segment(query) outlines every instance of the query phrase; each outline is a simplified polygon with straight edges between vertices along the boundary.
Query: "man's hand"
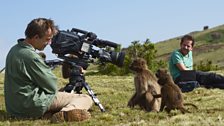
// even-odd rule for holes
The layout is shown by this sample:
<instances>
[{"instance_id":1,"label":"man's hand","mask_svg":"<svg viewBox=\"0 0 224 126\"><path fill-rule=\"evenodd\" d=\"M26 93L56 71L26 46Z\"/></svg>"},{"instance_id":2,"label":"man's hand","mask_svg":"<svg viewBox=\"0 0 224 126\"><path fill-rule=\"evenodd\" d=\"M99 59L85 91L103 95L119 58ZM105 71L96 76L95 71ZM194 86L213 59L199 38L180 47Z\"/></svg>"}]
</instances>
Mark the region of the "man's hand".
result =
<instances>
[{"instance_id":1,"label":"man's hand","mask_svg":"<svg viewBox=\"0 0 224 126\"><path fill-rule=\"evenodd\" d=\"M176 65L180 71L188 70L190 69L187 69L183 63L177 63Z\"/></svg>"}]
</instances>

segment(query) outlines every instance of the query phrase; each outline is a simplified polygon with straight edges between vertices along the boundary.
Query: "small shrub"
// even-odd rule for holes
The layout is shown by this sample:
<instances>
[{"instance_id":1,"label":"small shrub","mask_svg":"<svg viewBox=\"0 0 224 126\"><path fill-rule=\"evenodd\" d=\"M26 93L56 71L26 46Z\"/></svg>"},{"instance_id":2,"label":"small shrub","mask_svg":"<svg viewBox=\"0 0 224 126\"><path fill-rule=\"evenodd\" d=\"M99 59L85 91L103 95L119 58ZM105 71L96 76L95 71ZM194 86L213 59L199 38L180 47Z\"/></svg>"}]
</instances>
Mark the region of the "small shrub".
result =
<instances>
[{"instance_id":1,"label":"small shrub","mask_svg":"<svg viewBox=\"0 0 224 126\"><path fill-rule=\"evenodd\" d=\"M101 65L98 67L99 71L100 74L113 75L126 75L130 73L132 73L131 72L128 67L130 63L131 63L133 58L139 57L144 58L147 62L148 68L153 71L155 71L159 68L157 67L166 67L166 63L165 62L161 60L162 61L156 61L156 56L157 50L155 49L155 45L152 43L151 43L149 39L145 39L147 40L142 43L139 41L133 41L129 47L125 49L126 56L125 57L124 64L122 68L118 68L118 67L112 64L107 64Z\"/></svg>"},{"instance_id":2,"label":"small shrub","mask_svg":"<svg viewBox=\"0 0 224 126\"><path fill-rule=\"evenodd\" d=\"M212 61L208 60L206 62L200 61L199 65L195 64L194 67L196 70L207 71L214 71L218 70L218 66L217 65L213 65Z\"/></svg>"}]
</instances>

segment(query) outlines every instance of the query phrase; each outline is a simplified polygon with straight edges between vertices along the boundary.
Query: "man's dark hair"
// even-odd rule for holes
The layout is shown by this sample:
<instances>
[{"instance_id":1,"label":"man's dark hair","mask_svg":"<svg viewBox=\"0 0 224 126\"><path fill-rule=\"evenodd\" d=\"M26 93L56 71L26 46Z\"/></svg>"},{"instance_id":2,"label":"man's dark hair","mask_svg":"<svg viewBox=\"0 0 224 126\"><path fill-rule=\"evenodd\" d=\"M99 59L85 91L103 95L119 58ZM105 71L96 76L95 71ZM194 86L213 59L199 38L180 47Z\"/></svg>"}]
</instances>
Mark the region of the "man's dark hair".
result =
<instances>
[{"instance_id":1,"label":"man's dark hair","mask_svg":"<svg viewBox=\"0 0 224 126\"><path fill-rule=\"evenodd\" d=\"M179 44L181 44L186 40L191 40L192 42L192 47L193 47L195 42L194 38L190 35L184 35L181 39L181 43Z\"/></svg>"},{"instance_id":2,"label":"man's dark hair","mask_svg":"<svg viewBox=\"0 0 224 126\"><path fill-rule=\"evenodd\" d=\"M50 19L42 18L36 18L38 19L33 19L27 26L26 30L25 31L25 35L27 38L31 38L35 36L36 35L38 35L41 39L44 36L46 31L50 28L51 28L52 32L55 33L57 29L58 28L54 25L54 21Z\"/></svg>"}]
</instances>

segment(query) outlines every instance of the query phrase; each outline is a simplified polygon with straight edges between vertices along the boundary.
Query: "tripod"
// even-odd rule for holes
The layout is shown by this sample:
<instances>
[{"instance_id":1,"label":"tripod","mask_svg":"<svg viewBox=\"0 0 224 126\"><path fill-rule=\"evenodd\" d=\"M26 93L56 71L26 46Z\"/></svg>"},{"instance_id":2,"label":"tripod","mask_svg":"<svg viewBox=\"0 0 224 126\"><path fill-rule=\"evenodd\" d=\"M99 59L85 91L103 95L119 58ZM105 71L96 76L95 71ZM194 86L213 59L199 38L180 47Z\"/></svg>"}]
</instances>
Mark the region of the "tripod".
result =
<instances>
[{"instance_id":1,"label":"tripod","mask_svg":"<svg viewBox=\"0 0 224 126\"><path fill-rule=\"evenodd\" d=\"M65 92L76 93L80 94L82 93L81 91L83 87L85 88L88 93L91 97L95 104L96 105L100 108L101 112L105 112L105 109L104 108L90 87L86 81L85 83L85 78L80 69L80 66L79 66L72 62L69 62L70 66L71 64L71 69L70 73L69 82L64 88Z\"/></svg>"}]
</instances>

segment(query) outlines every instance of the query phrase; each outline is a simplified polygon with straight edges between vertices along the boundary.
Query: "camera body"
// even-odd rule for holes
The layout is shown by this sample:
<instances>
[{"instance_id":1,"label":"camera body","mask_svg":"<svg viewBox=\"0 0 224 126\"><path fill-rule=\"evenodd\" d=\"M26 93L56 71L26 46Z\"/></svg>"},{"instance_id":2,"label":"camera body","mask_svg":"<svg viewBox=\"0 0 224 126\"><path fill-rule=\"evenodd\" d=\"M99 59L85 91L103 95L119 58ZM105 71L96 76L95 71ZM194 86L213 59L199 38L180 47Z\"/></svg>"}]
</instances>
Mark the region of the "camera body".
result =
<instances>
[{"instance_id":1,"label":"camera body","mask_svg":"<svg viewBox=\"0 0 224 126\"><path fill-rule=\"evenodd\" d=\"M88 66L88 63L92 62L94 58L98 58L100 62L109 62L116 65L120 67L123 65L125 54L124 52L117 52L109 50L106 50L106 48L117 48L118 44L105 40L98 39L96 34L82 30L74 28L71 29L73 30L61 31L59 30L57 34L53 37L51 45L50 45L52 49L52 53L54 53L58 55L58 57L68 61L76 63L76 64L82 66L85 70ZM74 55L72 58L68 55ZM98 50L94 48L99 48L99 50Z\"/></svg>"},{"instance_id":2,"label":"camera body","mask_svg":"<svg viewBox=\"0 0 224 126\"><path fill-rule=\"evenodd\" d=\"M109 50L108 51L108 47L111 48L117 48L118 44L109 41L97 39L97 38L96 34L82 30L74 28L72 30L62 31L59 30L57 34L53 37L51 45L50 45L52 49L52 53L53 53L57 54L58 58L64 59L63 63L60 60L58 61L53 60L53 61L46 62L46 64L53 65L61 64L61 63L65 66L63 67L62 65L63 77L65 78L69 77L69 83L63 88L67 92L71 92L71 94L74 90L76 93L81 93L82 88L84 87L91 97L95 104L99 107L102 112L106 112L104 108L88 84L85 80L84 76L81 71L80 68L87 69L88 65L88 63L92 62L94 58L98 58L100 62L104 63L105 62L109 62L116 65L120 67L123 65L125 54L124 52L117 52ZM99 47L99 50L94 49Z\"/></svg>"}]
</instances>

